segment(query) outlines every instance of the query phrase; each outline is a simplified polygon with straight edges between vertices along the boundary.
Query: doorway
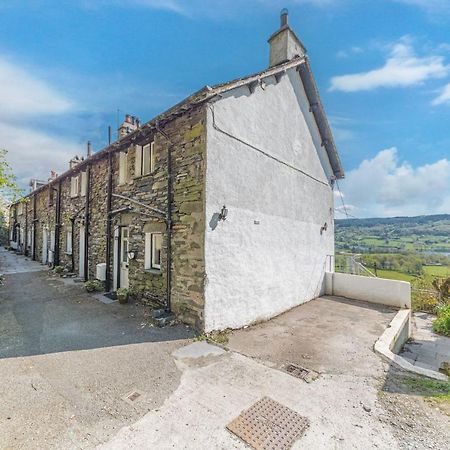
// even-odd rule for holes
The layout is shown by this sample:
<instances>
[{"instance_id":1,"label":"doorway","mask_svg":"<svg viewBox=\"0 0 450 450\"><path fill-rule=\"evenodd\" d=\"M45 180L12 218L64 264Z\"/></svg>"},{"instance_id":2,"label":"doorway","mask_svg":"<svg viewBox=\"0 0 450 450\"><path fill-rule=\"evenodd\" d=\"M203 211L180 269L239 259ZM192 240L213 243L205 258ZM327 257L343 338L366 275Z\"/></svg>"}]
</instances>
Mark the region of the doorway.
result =
<instances>
[{"instance_id":1,"label":"doorway","mask_svg":"<svg viewBox=\"0 0 450 450\"><path fill-rule=\"evenodd\" d=\"M114 255L115 253L114 262L114 287L116 290L120 288L129 288L129 259L128 255L129 249L129 228L126 226L120 226L115 230L114 237Z\"/></svg>"}]
</instances>

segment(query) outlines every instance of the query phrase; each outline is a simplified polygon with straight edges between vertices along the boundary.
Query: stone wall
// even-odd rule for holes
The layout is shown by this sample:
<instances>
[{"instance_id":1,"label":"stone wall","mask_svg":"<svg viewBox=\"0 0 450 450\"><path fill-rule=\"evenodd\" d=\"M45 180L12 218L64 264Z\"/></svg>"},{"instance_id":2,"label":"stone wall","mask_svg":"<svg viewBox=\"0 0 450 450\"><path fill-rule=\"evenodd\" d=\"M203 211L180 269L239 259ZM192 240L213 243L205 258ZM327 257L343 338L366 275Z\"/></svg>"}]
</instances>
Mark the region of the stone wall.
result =
<instances>
[{"instance_id":1,"label":"stone wall","mask_svg":"<svg viewBox=\"0 0 450 450\"><path fill-rule=\"evenodd\" d=\"M114 234L119 226L129 227L129 249L136 257L129 261L129 288L139 295L158 301L163 306L167 300L167 230L165 214L157 214L148 207L155 208L163 212L167 211L168 150L171 145L173 174L172 229L172 272L171 307L180 319L199 329L203 329L204 287L204 231L205 227L204 204L205 157L206 140L205 122L205 106L197 106L161 124L140 135L127 147L122 144L126 139L120 141L112 148L112 192L127 198L112 197L112 211L127 207L131 210L112 215L110 272L114 276L115 241ZM84 228L86 217L86 195L71 196L71 177L78 176L83 172L91 171L88 191L90 206L88 212L88 256L89 278L94 278L97 263L106 263L107 221L108 153L103 151L55 180L27 196L29 225L33 220L33 197L36 196L36 260L42 261L43 239L44 229L49 231L49 246L51 233L55 231L55 223L57 203L57 190L61 185L61 220L59 249L60 265L81 276L79 263L80 247L80 230ZM160 270L144 270L145 232L162 232L163 238ZM141 146L153 141L156 154L155 171L144 176L136 176L135 165L136 146ZM119 150L127 152L128 178L125 183L119 184ZM72 231L72 253L67 252L67 233ZM49 201L50 190L54 190L53 201Z\"/></svg>"}]
</instances>

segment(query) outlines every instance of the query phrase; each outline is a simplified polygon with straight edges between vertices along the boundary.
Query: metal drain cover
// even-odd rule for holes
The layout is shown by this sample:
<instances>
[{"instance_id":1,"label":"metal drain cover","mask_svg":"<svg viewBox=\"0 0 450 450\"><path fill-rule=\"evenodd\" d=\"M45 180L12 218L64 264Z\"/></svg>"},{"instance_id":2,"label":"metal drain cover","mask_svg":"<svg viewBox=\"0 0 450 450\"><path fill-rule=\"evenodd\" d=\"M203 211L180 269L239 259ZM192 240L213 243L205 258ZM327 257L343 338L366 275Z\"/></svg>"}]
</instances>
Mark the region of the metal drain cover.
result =
<instances>
[{"instance_id":1,"label":"metal drain cover","mask_svg":"<svg viewBox=\"0 0 450 450\"><path fill-rule=\"evenodd\" d=\"M294 442L302 436L309 425L309 420L296 412L281 404L267 397L261 399L227 425L227 429L233 433L256 450L285 450L290 449Z\"/></svg>"},{"instance_id":2,"label":"metal drain cover","mask_svg":"<svg viewBox=\"0 0 450 450\"><path fill-rule=\"evenodd\" d=\"M319 374L317 372L313 371L292 363L288 363L281 367L283 371L295 377L303 380L309 383L309 382L313 381L318 378Z\"/></svg>"}]
</instances>

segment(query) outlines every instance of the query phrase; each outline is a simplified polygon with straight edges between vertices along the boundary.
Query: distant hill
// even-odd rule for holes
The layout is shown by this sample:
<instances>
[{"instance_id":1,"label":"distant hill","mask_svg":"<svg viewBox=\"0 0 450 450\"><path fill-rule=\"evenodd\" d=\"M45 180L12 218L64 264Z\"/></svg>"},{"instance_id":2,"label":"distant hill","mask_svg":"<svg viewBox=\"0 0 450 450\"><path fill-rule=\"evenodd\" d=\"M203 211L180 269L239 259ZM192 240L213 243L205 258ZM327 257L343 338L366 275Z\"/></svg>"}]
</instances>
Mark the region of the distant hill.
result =
<instances>
[{"instance_id":1,"label":"distant hill","mask_svg":"<svg viewBox=\"0 0 450 450\"><path fill-rule=\"evenodd\" d=\"M397 225L424 224L432 222L446 221L450 221L450 214L441 214L437 215L429 215L409 217L405 216L382 218L347 219L336 219L335 223L340 227L347 227L352 226L361 227L369 227L377 225Z\"/></svg>"},{"instance_id":2,"label":"distant hill","mask_svg":"<svg viewBox=\"0 0 450 450\"><path fill-rule=\"evenodd\" d=\"M450 253L450 214L409 217L376 218L358 219L343 219L335 221L336 229L336 251L365 253L402 252L406 251Z\"/></svg>"}]
</instances>

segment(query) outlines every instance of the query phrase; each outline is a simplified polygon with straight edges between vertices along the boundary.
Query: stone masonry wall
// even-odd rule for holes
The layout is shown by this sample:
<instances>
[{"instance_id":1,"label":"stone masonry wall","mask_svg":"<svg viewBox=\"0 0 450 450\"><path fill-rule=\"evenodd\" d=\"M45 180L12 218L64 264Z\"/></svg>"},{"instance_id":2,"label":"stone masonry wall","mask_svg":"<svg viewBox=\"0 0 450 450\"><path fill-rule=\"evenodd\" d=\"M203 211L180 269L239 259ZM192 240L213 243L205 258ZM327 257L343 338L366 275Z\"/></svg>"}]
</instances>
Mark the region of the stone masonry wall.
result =
<instances>
[{"instance_id":1,"label":"stone masonry wall","mask_svg":"<svg viewBox=\"0 0 450 450\"><path fill-rule=\"evenodd\" d=\"M127 148L128 180L119 186L119 151L112 153L113 193L126 197L126 199L113 197L112 211L127 207L131 210L114 215L112 219L110 271L113 277L115 250L114 230L121 226L129 227L129 250L135 254L135 258L129 261L129 287L133 292L155 300L164 305L167 299L167 228L164 214L155 214L150 208L138 205L136 201L163 212L167 211L167 161L169 144L172 150L173 186L172 219L172 309L180 319L199 329L203 328L204 290L204 232L205 228L204 199L206 133L205 128L206 116L204 106L198 106L160 125L165 136L155 128ZM89 278L94 278L97 264L106 262L106 247L108 159L106 151L100 158L95 158L76 167L59 178L27 196L28 226L32 227L33 217L33 196L36 196L36 260L42 261L43 235L44 229L49 231L49 243L54 232L57 202L56 190L50 202L49 191L61 185L61 220L59 254L61 265L79 275L79 249L80 229L84 228L86 196L71 196L71 178L79 175L90 167L90 180L88 192L90 201L88 242ZM145 232L161 232L163 239L160 270L144 270ZM153 141L156 155L155 171L145 176L136 176L135 165L136 146L141 146ZM67 233L72 231L72 221L74 225L72 237L72 255L67 250Z\"/></svg>"}]
</instances>

